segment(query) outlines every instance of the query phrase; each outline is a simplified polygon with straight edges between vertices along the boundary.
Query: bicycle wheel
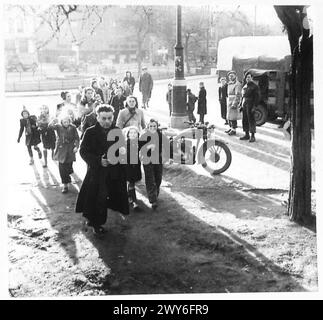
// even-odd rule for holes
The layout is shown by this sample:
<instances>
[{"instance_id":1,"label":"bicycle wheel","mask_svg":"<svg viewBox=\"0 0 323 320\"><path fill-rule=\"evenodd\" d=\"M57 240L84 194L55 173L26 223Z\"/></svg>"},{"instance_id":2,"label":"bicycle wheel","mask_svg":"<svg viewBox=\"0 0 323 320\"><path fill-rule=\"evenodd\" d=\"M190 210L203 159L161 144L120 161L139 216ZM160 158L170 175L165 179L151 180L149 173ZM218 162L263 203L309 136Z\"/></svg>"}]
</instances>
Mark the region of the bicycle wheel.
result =
<instances>
[{"instance_id":1,"label":"bicycle wheel","mask_svg":"<svg viewBox=\"0 0 323 320\"><path fill-rule=\"evenodd\" d=\"M232 159L232 155L230 150L228 146L224 142L216 140L206 140L203 144L199 150L199 154L198 159L203 168L213 175L216 175L225 172L229 167L231 163Z\"/></svg>"}]
</instances>

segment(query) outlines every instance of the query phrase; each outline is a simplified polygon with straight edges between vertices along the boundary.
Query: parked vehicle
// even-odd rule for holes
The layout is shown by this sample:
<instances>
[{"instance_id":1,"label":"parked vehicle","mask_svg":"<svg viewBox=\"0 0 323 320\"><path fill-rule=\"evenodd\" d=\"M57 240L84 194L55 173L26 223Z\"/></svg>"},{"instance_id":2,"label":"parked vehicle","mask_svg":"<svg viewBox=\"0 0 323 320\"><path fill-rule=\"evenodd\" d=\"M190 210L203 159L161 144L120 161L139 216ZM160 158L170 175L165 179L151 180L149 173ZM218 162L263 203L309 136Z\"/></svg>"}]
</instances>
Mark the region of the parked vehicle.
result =
<instances>
[{"instance_id":1,"label":"parked vehicle","mask_svg":"<svg viewBox=\"0 0 323 320\"><path fill-rule=\"evenodd\" d=\"M6 70L9 72L17 72L32 71L33 73L37 70L38 66L38 62L37 57L35 54L31 53L18 53L20 54L16 54L8 55L6 61Z\"/></svg>"},{"instance_id":2,"label":"parked vehicle","mask_svg":"<svg viewBox=\"0 0 323 320\"><path fill-rule=\"evenodd\" d=\"M57 60L58 66L61 72L70 71L74 72L78 72L82 70L86 71L87 69L87 64L82 61L81 60L78 64L75 56L59 56Z\"/></svg>"},{"instance_id":3,"label":"parked vehicle","mask_svg":"<svg viewBox=\"0 0 323 320\"><path fill-rule=\"evenodd\" d=\"M191 122L186 122L189 126L189 128L185 129L178 133L177 133L166 127L162 127L161 129L170 140L171 149L170 152L170 158L175 162L188 165L192 165L196 163L200 164L203 168L213 175L216 175L225 172L230 166L232 159L232 155L230 150L226 143L216 138L214 133L215 125L209 125L208 121L204 124Z\"/></svg>"},{"instance_id":4,"label":"parked vehicle","mask_svg":"<svg viewBox=\"0 0 323 320\"><path fill-rule=\"evenodd\" d=\"M287 36L256 36L254 37L231 37L223 39L219 42L218 50L217 69L218 81L222 76L226 77L228 71L233 70L237 73L238 80L242 82L244 77L245 72L249 70L260 87L261 97L259 104L255 109L255 117L257 126L261 126L267 121L271 121L279 117L284 118L289 109L289 79L288 75L290 70L291 59L289 42Z\"/></svg>"}]
</instances>

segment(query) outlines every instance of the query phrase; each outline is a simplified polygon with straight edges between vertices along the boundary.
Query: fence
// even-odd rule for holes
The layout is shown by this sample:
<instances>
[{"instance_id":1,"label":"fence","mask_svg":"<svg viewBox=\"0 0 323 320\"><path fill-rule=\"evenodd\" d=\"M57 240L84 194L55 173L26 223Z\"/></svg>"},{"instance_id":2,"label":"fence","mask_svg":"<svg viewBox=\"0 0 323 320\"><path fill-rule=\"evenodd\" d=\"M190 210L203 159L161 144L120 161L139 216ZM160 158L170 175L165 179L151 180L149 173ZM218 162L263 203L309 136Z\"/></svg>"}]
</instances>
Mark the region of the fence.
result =
<instances>
[{"instance_id":1,"label":"fence","mask_svg":"<svg viewBox=\"0 0 323 320\"><path fill-rule=\"evenodd\" d=\"M80 76L81 77L70 79L48 79L25 81L6 81L5 86L5 92L21 92L40 91L63 90L69 90L79 88L77 87L81 85L86 86L90 86L90 81L93 77L88 76L84 77ZM168 70L153 70L150 72L154 80L157 80L173 78L175 72ZM106 76L108 80L110 77L122 80L125 75L120 73ZM137 73L134 73L134 76L138 79Z\"/></svg>"}]
</instances>

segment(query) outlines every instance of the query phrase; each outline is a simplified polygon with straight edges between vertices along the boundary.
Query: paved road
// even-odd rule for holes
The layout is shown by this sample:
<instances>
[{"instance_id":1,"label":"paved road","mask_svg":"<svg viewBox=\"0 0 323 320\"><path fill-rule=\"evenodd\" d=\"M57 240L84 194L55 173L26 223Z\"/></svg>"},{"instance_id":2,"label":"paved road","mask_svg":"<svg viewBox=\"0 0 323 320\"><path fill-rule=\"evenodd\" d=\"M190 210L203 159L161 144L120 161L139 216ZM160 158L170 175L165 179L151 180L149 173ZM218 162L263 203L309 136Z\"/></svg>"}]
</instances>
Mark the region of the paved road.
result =
<instances>
[{"instance_id":1,"label":"paved road","mask_svg":"<svg viewBox=\"0 0 323 320\"><path fill-rule=\"evenodd\" d=\"M257 129L256 138L257 142L252 144L247 141L240 141L238 137L242 135L241 120L238 129L238 136L230 137L223 132L226 128L220 116L220 109L217 97L217 83L215 77L204 77L204 81L207 92L208 110L206 120L216 125L216 134L218 138L227 142L232 152L232 163L230 167L222 176L230 182L244 185L251 188L278 189L287 189L289 182L289 167L290 143L284 139L283 131L277 128L277 124L267 124ZM28 164L28 158L23 139L19 145L16 141L19 128L19 119L23 103L33 113L38 114L39 107L43 104L47 104L53 113L59 100L59 95L42 93L38 96L16 96L11 94L5 101L5 137L8 170L15 169L15 175L11 180L11 184L18 183L27 183L35 180L35 171ZM156 118L165 125L169 122L168 111L168 106L165 98L168 80L155 81L151 102L151 106L146 113L146 122L151 117ZM201 80L200 76L187 79L188 86L196 95L198 92L198 84ZM84 162L79 158L75 166L75 171L80 178L84 178L85 168ZM201 179L209 174L197 165L188 167L200 174ZM59 181L58 170L54 164L50 164L56 173L54 178ZM43 170L40 163L36 160L36 168L41 174ZM134 93L140 98L137 86Z\"/></svg>"}]
</instances>

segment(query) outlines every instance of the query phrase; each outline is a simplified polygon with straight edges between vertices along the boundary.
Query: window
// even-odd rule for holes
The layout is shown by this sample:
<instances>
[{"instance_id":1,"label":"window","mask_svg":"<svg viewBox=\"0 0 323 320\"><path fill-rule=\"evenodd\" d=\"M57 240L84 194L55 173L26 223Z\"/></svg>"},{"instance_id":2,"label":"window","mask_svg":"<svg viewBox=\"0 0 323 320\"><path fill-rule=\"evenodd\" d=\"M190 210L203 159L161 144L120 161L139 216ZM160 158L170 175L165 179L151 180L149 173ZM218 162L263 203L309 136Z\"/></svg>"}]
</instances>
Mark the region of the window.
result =
<instances>
[{"instance_id":1,"label":"window","mask_svg":"<svg viewBox=\"0 0 323 320\"><path fill-rule=\"evenodd\" d=\"M23 19L21 18L17 18L17 32L19 33L23 33L24 31L24 26Z\"/></svg>"},{"instance_id":2,"label":"window","mask_svg":"<svg viewBox=\"0 0 323 320\"><path fill-rule=\"evenodd\" d=\"M20 40L19 43L19 51L20 53L24 53L28 52L28 40L26 39L22 39L24 40Z\"/></svg>"}]
</instances>

